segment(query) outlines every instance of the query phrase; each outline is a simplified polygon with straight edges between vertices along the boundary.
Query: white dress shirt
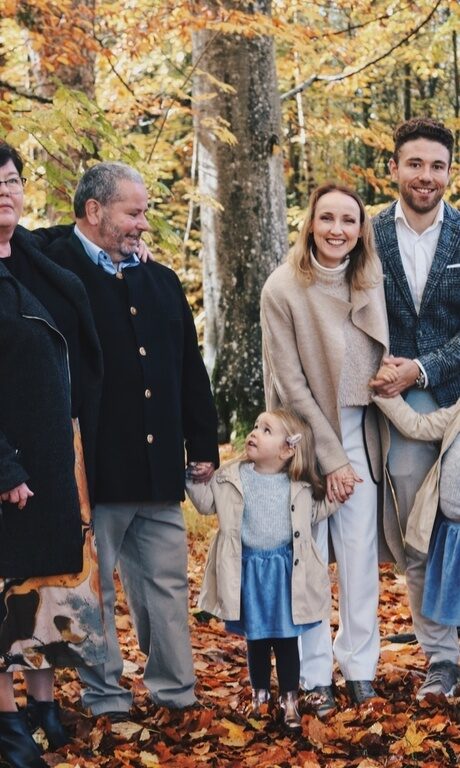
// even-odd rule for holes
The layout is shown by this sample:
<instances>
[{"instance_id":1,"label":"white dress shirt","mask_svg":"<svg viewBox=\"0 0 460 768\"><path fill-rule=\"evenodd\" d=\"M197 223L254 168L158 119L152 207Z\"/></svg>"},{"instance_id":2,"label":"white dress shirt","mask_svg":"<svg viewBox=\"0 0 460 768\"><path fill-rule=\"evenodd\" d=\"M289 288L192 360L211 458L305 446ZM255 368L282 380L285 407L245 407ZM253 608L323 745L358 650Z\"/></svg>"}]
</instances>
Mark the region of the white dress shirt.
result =
<instances>
[{"instance_id":1,"label":"white dress shirt","mask_svg":"<svg viewBox=\"0 0 460 768\"><path fill-rule=\"evenodd\" d=\"M398 199L395 210L395 225L400 255L402 263L417 313L419 312L423 294L429 272L431 268L435 253L444 217L444 204L442 200L433 223L420 234L414 231L408 222L399 200ZM425 387L428 387L428 378L425 370L419 360L415 359L425 377Z\"/></svg>"},{"instance_id":2,"label":"white dress shirt","mask_svg":"<svg viewBox=\"0 0 460 768\"><path fill-rule=\"evenodd\" d=\"M395 210L395 222L398 244L402 262L417 313L419 312L421 302L427 279L434 257L444 217L444 204L442 200L433 223L419 235L410 226L403 211L400 201L398 200Z\"/></svg>"}]
</instances>

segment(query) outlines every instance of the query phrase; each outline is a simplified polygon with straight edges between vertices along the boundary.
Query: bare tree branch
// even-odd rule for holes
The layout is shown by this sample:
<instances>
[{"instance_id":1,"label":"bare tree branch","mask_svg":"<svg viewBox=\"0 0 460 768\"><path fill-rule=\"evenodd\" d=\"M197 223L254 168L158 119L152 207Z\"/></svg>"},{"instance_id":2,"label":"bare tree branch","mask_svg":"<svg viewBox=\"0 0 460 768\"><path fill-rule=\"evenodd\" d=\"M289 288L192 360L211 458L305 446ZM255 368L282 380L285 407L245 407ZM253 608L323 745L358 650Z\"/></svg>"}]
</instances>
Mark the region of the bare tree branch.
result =
<instances>
[{"instance_id":1,"label":"bare tree branch","mask_svg":"<svg viewBox=\"0 0 460 768\"><path fill-rule=\"evenodd\" d=\"M192 77L196 70L202 58L220 34L220 32L215 32L207 43L199 57L182 83L182 89ZM156 146L166 123L170 111L173 105L178 100L175 97L165 111L164 116L159 127L152 147L149 154L147 162L151 162Z\"/></svg>"},{"instance_id":2,"label":"bare tree branch","mask_svg":"<svg viewBox=\"0 0 460 768\"><path fill-rule=\"evenodd\" d=\"M32 92L25 91L1 79L0 80L0 87L13 93L24 98L37 101L42 103L52 104L52 98L42 96Z\"/></svg>"},{"instance_id":3,"label":"bare tree branch","mask_svg":"<svg viewBox=\"0 0 460 768\"><path fill-rule=\"evenodd\" d=\"M367 20L361 23L348 26L348 27L338 30L333 30L325 34L317 35L313 35L311 39L318 39L326 37L334 37L348 34L357 30L362 29L379 21L387 21L395 17L396 14L404 13L410 6L409 4L405 6L395 9L394 13L390 15L387 13L381 15Z\"/></svg>"},{"instance_id":4,"label":"bare tree branch","mask_svg":"<svg viewBox=\"0 0 460 768\"><path fill-rule=\"evenodd\" d=\"M308 79L286 92L280 96L281 102L292 98L299 93L307 89L315 82L321 81L324 82L337 82L346 79L355 75L386 58L416 35L432 18L440 5L442 4L443 0L437 0L434 6L424 20L406 35L397 43L392 46L386 51L373 59L350 71L341 73L334 75L323 75L317 74L311 75Z\"/></svg>"}]
</instances>

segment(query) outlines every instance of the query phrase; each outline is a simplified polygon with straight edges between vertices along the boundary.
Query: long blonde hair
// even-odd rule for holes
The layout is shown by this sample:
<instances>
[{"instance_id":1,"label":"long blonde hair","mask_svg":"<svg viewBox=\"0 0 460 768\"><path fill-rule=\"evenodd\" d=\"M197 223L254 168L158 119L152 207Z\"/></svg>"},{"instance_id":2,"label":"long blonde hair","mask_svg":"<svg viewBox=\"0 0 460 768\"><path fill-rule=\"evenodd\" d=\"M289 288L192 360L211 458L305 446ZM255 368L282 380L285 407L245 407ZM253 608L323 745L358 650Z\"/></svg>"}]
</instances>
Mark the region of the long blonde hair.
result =
<instances>
[{"instance_id":1,"label":"long blonde hair","mask_svg":"<svg viewBox=\"0 0 460 768\"><path fill-rule=\"evenodd\" d=\"M305 419L292 409L286 408L279 408L268 412L280 420L287 436L300 435L300 440L292 446L294 453L286 462L285 470L291 480L303 480L309 482L313 489L313 495L315 499L323 499L325 495L325 480L319 471L315 449L315 443L312 429Z\"/></svg>"},{"instance_id":2,"label":"long blonde hair","mask_svg":"<svg viewBox=\"0 0 460 768\"><path fill-rule=\"evenodd\" d=\"M307 284L314 282L314 272L310 256L311 249L315 254L315 244L312 229L316 206L320 198L330 192L337 191L349 196L355 200L359 207L360 214L361 234L356 245L349 255L349 263L346 273L346 279L355 290L361 290L376 285L381 280L378 259L376 252L372 225L361 198L354 190L334 182L328 182L316 188L311 195L305 218L298 236L288 255L288 261L294 269L299 280Z\"/></svg>"}]
</instances>

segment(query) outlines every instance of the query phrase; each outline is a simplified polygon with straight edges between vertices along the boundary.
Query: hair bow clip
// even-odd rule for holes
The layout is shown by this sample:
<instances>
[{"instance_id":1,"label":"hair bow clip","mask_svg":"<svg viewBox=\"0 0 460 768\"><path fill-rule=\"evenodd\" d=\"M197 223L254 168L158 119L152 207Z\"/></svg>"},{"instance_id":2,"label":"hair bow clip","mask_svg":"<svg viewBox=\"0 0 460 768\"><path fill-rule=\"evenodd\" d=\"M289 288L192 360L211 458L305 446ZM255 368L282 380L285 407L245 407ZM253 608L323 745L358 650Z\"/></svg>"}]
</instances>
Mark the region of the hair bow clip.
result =
<instances>
[{"instance_id":1,"label":"hair bow clip","mask_svg":"<svg viewBox=\"0 0 460 768\"><path fill-rule=\"evenodd\" d=\"M296 434L287 436L286 441L291 448L295 447L301 440L302 436L300 433L296 433Z\"/></svg>"}]
</instances>

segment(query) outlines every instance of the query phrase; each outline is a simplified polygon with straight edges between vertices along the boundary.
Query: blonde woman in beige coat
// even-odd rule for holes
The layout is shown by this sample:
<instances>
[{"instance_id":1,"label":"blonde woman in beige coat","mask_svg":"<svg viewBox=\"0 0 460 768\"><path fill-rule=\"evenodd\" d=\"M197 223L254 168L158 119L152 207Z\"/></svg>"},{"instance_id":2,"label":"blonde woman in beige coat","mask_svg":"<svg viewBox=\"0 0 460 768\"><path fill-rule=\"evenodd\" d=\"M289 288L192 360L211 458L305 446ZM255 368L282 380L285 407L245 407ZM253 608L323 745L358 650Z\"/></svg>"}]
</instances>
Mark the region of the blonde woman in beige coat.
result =
<instances>
[{"instance_id":1,"label":"blonde woman in beige coat","mask_svg":"<svg viewBox=\"0 0 460 768\"><path fill-rule=\"evenodd\" d=\"M261 299L264 375L267 408L273 408L279 403L294 408L308 420L312 427L321 470L326 476L328 497L343 503L329 523L339 577L339 629L332 648L330 630L325 623L302 637L301 683L321 716L328 713L336 706L332 684L333 651L343 674L351 701L357 705L376 695L372 685L379 654L378 606L377 485L382 479L384 462L388 446L388 432L385 421L370 402L369 379L388 350L388 331L381 268L374 249L372 229L362 202L353 190L330 183L313 192L305 221L287 262L275 270L265 284ZM392 551L382 552L382 559L395 559L404 567L404 553L397 519L383 519L384 538ZM327 559L327 528L322 524L317 537L323 556Z\"/></svg>"},{"instance_id":2,"label":"blonde woman in beige coat","mask_svg":"<svg viewBox=\"0 0 460 768\"><path fill-rule=\"evenodd\" d=\"M201 608L225 620L227 629L246 636L254 713L270 700L271 652L275 655L279 687L279 703L284 724L291 732L300 729L300 717L297 704L299 680L298 636L318 622L328 619L330 610L330 590L327 567L321 558L312 535L312 525L336 510L338 505L325 499L325 484L317 471L313 435L308 425L294 413L280 409L260 414L246 441L245 456L240 460L228 463L216 472L209 484L187 483L187 492L200 514L218 514L219 528L209 551L199 602Z\"/></svg>"}]
</instances>

